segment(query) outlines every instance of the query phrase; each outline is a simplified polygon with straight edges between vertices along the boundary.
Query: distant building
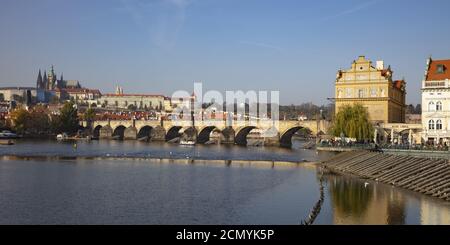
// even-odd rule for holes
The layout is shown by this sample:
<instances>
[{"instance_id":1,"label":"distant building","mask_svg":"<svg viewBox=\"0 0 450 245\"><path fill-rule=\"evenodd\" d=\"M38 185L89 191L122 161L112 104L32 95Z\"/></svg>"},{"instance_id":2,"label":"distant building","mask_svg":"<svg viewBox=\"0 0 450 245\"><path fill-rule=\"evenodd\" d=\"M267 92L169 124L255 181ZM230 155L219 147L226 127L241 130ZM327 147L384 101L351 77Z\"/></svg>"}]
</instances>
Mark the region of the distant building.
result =
<instances>
[{"instance_id":1,"label":"distant building","mask_svg":"<svg viewBox=\"0 0 450 245\"><path fill-rule=\"evenodd\" d=\"M41 89L37 89L33 87L1 87L0 90L0 102L3 101L11 102L13 101L17 103L27 104L31 104L44 101L45 97L45 91Z\"/></svg>"},{"instance_id":2,"label":"distant building","mask_svg":"<svg viewBox=\"0 0 450 245\"><path fill-rule=\"evenodd\" d=\"M73 101L77 103L85 103L90 104L97 103L97 100L101 98L101 94L99 90L95 89L79 88L58 88L54 90L57 97L61 99L62 100L69 100Z\"/></svg>"},{"instance_id":3,"label":"distant building","mask_svg":"<svg viewBox=\"0 0 450 245\"><path fill-rule=\"evenodd\" d=\"M405 123L408 124L420 124L422 123L421 116L422 118L421 114L406 114L406 118Z\"/></svg>"},{"instance_id":4,"label":"distant building","mask_svg":"<svg viewBox=\"0 0 450 245\"><path fill-rule=\"evenodd\" d=\"M450 75L450 60L434 60L430 57L427 61L426 69L424 79L422 82L422 124L423 128L422 137L425 141L436 143L450 142L450 81L449 83Z\"/></svg>"},{"instance_id":5,"label":"distant building","mask_svg":"<svg viewBox=\"0 0 450 245\"><path fill-rule=\"evenodd\" d=\"M164 106L165 104L163 95L141 94L128 94L124 93L122 88L118 87L116 89L116 93L112 94L103 94L98 100L98 105L106 108L127 109L131 109L131 108L139 110L164 110Z\"/></svg>"},{"instance_id":6,"label":"distant building","mask_svg":"<svg viewBox=\"0 0 450 245\"><path fill-rule=\"evenodd\" d=\"M366 59L364 56L360 56L357 60L352 63L352 67L347 70L338 70L337 77L335 83L335 112L338 113L341 107L345 105L352 105L358 103L363 105L369 111L369 119L374 123L405 123L405 101L406 93L405 86L406 84L404 80L393 80L393 72L390 66L385 69L383 61L377 61L374 67L371 61Z\"/></svg>"}]
</instances>

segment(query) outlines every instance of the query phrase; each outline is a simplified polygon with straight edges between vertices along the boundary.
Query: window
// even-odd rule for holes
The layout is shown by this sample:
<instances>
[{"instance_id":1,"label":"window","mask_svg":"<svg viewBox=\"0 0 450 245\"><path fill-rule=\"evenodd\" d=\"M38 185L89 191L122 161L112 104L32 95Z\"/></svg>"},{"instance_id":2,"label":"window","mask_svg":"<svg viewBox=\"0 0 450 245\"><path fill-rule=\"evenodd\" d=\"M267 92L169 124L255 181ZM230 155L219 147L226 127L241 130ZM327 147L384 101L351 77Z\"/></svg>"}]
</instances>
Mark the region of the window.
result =
<instances>
[{"instance_id":1,"label":"window","mask_svg":"<svg viewBox=\"0 0 450 245\"><path fill-rule=\"evenodd\" d=\"M435 126L434 128L435 124L434 126L434 120L429 120L429 124L428 122L429 128L430 130L434 130Z\"/></svg>"},{"instance_id":2,"label":"window","mask_svg":"<svg viewBox=\"0 0 450 245\"><path fill-rule=\"evenodd\" d=\"M444 65L440 64L438 64L437 67L436 73L441 74L443 74L445 70L445 69Z\"/></svg>"},{"instance_id":3,"label":"window","mask_svg":"<svg viewBox=\"0 0 450 245\"><path fill-rule=\"evenodd\" d=\"M437 120L436 125L436 129L438 130L442 130L442 121L441 120Z\"/></svg>"},{"instance_id":4,"label":"window","mask_svg":"<svg viewBox=\"0 0 450 245\"><path fill-rule=\"evenodd\" d=\"M436 111L442 111L442 102L438 101L436 104Z\"/></svg>"},{"instance_id":5,"label":"window","mask_svg":"<svg viewBox=\"0 0 450 245\"><path fill-rule=\"evenodd\" d=\"M358 92L358 97L360 98L364 98L364 90L363 89L359 89Z\"/></svg>"},{"instance_id":6,"label":"window","mask_svg":"<svg viewBox=\"0 0 450 245\"><path fill-rule=\"evenodd\" d=\"M347 88L346 91L346 97L348 98L352 98L353 96L352 97L353 90L351 88Z\"/></svg>"},{"instance_id":7,"label":"window","mask_svg":"<svg viewBox=\"0 0 450 245\"><path fill-rule=\"evenodd\" d=\"M428 109L428 111L434 111L435 110L435 106L434 102L429 102Z\"/></svg>"}]
</instances>

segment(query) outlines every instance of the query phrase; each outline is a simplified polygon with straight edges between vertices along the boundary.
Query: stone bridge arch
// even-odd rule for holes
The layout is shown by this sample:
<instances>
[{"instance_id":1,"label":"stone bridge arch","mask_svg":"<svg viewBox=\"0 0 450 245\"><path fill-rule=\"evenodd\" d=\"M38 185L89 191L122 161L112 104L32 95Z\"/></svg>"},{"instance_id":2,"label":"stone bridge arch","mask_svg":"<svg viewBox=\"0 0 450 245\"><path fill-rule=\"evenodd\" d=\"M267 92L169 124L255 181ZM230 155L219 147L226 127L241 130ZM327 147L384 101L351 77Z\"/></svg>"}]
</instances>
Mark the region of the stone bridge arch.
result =
<instances>
[{"instance_id":1,"label":"stone bridge arch","mask_svg":"<svg viewBox=\"0 0 450 245\"><path fill-rule=\"evenodd\" d=\"M124 139L124 135L125 133L126 127L122 125L119 125L115 127L113 131L112 138L115 139L122 140Z\"/></svg>"},{"instance_id":2,"label":"stone bridge arch","mask_svg":"<svg viewBox=\"0 0 450 245\"><path fill-rule=\"evenodd\" d=\"M100 131L103 126L101 125L96 125L93 129L93 133L92 133L94 138L98 139L99 137L100 139Z\"/></svg>"},{"instance_id":3,"label":"stone bridge arch","mask_svg":"<svg viewBox=\"0 0 450 245\"><path fill-rule=\"evenodd\" d=\"M184 141L190 141L197 142L197 129L194 127L187 127L182 129L182 133L180 139Z\"/></svg>"},{"instance_id":4,"label":"stone bridge arch","mask_svg":"<svg viewBox=\"0 0 450 245\"><path fill-rule=\"evenodd\" d=\"M247 137L248 135L252 130L258 128L255 126L246 126L242 127L237 129L239 130L236 130L235 138L235 142L237 145L246 146L247 144Z\"/></svg>"},{"instance_id":5,"label":"stone bridge arch","mask_svg":"<svg viewBox=\"0 0 450 245\"><path fill-rule=\"evenodd\" d=\"M147 141L150 140L151 136L151 132L153 129L153 127L148 125L144 125L146 126L142 126L137 132L137 136L135 137L139 140L143 140Z\"/></svg>"},{"instance_id":6,"label":"stone bridge arch","mask_svg":"<svg viewBox=\"0 0 450 245\"><path fill-rule=\"evenodd\" d=\"M165 140L167 141L171 141L177 138L181 138L182 134L180 131L183 127L181 126L173 126L168 129L166 134L165 136Z\"/></svg>"},{"instance_id":7,"label":"stone bridge arch","mask_svg":"<svg viewBox=\"0 0 450 245\"><path fill-rule=\"evenodd\" d=\"M292 136L296 133L301 129L306 128L302 126L294 126L296 127L289 128L280 134L280 146L285 147L292 147Z\"/></svg>"},{"instance_id":8,"label":"stone bridge arch","mask_svg":"<svg viewBox=\"0 0 450 245\"><path fill-rule=\"evenodd\" d=\"M200 144L204 144L211 140L210 137L212 132L216 130L216 131L220 130L215 126L207 126L205 127L204 127L200 130L199 131L197 139L197 142Z\"/></svg>"}]
</instances>

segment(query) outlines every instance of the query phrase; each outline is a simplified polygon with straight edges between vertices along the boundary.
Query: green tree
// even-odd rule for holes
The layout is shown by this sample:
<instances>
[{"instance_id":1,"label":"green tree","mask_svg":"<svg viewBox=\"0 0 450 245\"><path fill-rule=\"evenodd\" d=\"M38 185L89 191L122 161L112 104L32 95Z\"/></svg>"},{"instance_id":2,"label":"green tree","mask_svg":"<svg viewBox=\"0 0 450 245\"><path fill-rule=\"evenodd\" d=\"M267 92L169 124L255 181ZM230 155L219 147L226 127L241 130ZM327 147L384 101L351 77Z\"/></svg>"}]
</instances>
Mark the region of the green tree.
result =
<instances>
[{"instance_id":1,"label":"green tree","mask_svg":"<svg viewBox=\"0 0 450 245\"><path fill-rule=\"evenodd\" d=\"M12 129L16 131L17 132L22 134L26 132L28 123L30 122L30 113L26 110L22 108L19 108L10 113L12 114L9 116L11 117L12 125Z\"/></svg>"},{"instance_id":2,"label":"green tree","mask_svg":"<svg viewBox=\"0 0 450 245\"><path fill-rule=\"evenodd\" d=\"M60 111L59 120L59 130L60 132L71 133L77 132L79 125L78 112L73 102L66 102Z\"/></svg>"},{"instance_id":3,"label":"green tree","mask_svg":"<svg viewBox=\"0 0 450 245\"><path fill-rule=\"evenodd\" d=\"M92 123L95 119L96 114L94 109L90 108L88 108L85 112L83 116L84 119L87 123L88 127L91 127L92 125Z\"/></svg>"},{"instance_id":4,"label":"green tree","mask_svg":"<svg viewBox=\"0 0 450 245\"><path fill-rule=\"evenodd\" d=\"M348 105L343 106L338 113L335 118L331 127L331 131L334 136L340 137L342 133L345 137L355 138L358 140L365 140L373 138L373 127L368 118L369 116L366 108L365 108L360 104L356 104L352 106Z\"/></svg>"},{"instance_id":5,"label":"green tree","mask_svg":"<svg viewBox=\"0 0 450 245\"><path fill-rule=\"evenodd\" d=\"M28 132L34 134L41 134L46 133L48 132L50 128L50 124L48 114L39 110L34 110L29 113L29 119L27 123L26 122L26 127Z\"/></svg>"}]
</instances>

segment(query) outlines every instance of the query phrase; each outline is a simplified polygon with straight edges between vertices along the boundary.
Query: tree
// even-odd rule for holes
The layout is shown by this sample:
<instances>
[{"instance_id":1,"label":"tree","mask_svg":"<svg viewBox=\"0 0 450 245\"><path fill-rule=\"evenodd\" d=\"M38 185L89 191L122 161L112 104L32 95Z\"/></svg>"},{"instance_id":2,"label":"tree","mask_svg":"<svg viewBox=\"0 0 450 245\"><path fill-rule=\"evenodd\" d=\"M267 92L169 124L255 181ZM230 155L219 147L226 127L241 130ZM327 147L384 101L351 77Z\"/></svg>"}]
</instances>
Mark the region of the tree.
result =
<instances>
[{"instance_id":1,"label":"tree","mask_svg":"<svg viewBox=\"0 0 450 245\"><path fill-rule=\"evenodd\" d=\"M406 106L406 108L405 113L408 114L416 114L414 105L410 104Z\"/></svg>"},{"instance_id":2,"label":"tree","mask_svg":"<svg viewBox=\"0 0 450 245\"><path fill-rule=\"evenodd\" d=\"M415 108L415 113L418 114L422 114L422 109L421 104L417 104Z\"/></svg>"},{"instance_id":3,"label":"tree","mask_svg":"<svg viewBox=\"0 0 450 245\"><path fill-rule=\"evenodd\" d=\"M137 110L137 106L133 104L129 104L131 105L128 105L128 109L132 111L136 111Z\"/></svg>"},{"instance_id":4,"label":"tree","mask_svg":"<svg viewBox=\"0 0 450 245\"><path fill-rule=\"evenodd\" d=\"M365 140L373 138L373 127L368 118L369 116L366 108L365 108L360 104L356 104L352 106L348 105L343 106L339 111L334 120L331 129L333 136L340 137L342 133L345 137L354 138L358 140Z\"/></svg>"},{"instance_id":5,"label":"tree","mask_svg":"<svg viewBox=\"0 0 450 245\"><path fill-rule=\"evenodd\" d=\"M91 127L96 115L95 110L91 108L88 108L85 112L83 116L86 121L88 126Z\"/></svg>"},{"instance_id":6,"label":"tree","mask_svg":"<svg viewBox=\"0 0 450 245\"><path fill-rule=\"evenodd\" d=\"M27 129L27 123L31 122L30 121L30 113L26 110L22 108L19 108L11 112L11 115L10 115L12 123L12 129L21 134L25 133Z\"/></svg>"},{"instance_id":7,"label":"tree","mask_svg":"<svg viewBox=\"0 0 450 245\"><path fill-rule=\"evenodd\" d=\"M66 102L60 111L59 120L59 130L60 132L71 133L77 132L79 127L78 112L73 102Z\"/></svg>"}]
</instances>

